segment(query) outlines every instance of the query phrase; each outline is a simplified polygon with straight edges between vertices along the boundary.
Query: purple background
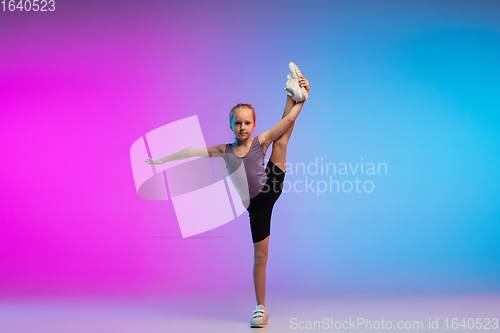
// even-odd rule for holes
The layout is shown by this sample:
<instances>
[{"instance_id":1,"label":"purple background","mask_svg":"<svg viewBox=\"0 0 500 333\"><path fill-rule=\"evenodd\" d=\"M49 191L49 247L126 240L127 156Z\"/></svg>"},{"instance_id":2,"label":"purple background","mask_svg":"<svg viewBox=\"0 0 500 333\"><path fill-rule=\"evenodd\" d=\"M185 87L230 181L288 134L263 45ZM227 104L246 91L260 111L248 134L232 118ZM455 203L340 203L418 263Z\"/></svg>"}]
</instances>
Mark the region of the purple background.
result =
<instances>
[{"instance_id":1,"label":"purple background","mask_svg":"<svg viewBox=\"0 0 500 333\"><path fill-rule=\"evenodd\" d=\"M267 290L325 295L388 294L497 293L500 289L499 207L500 47L499 3L495 1L232 1L228 2L158 1L56 1L56 12L0 12L0 140L2 144L0 196L0 297L83 295L223 293L253 293L252 272L253 254L248 217L246 213L228 224L193 238L182 239L171 201L150 201L140 198L135 191L129 153L132 143L149 131L182 118L198 115L207 146L233 141L228 119L230 108L238 103L252 103L258 115L255 136L272 127L281 117L286 98L285 87L288 61L296 62L311 85L311 95L295 125L288 152L288 163L309 163L322 158L325 163L387 163L388 175L359 176L376 184L372 193L284 193L274 208L269 254ZM286 177L291 183L305 177L291 174ZM354 181L355 176L338 176L334 179ZM309 176L309 180L327 180L327 176Z\"/></svg>"}]
</instances>

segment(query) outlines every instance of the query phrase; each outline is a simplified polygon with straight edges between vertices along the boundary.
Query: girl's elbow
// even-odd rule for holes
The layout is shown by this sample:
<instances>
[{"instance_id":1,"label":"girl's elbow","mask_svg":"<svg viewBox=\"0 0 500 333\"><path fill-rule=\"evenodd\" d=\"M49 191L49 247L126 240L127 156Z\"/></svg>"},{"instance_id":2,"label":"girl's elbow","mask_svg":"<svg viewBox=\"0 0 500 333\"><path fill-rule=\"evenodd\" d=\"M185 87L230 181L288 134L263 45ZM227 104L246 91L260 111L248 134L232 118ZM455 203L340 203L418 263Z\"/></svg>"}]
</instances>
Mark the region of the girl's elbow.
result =
<instances>
[{"instance_id":1,"label":"girl's elbow","mask_svg":"<svg viewBox=\"0 0 500 333\"><path fill-rule=\"evenodd\" d=\"M185 156L186 156L185 158L197 157L197 154L196 150L192 147L187 147L189 148L185 148Z\"/></svg>"}]
</instances>

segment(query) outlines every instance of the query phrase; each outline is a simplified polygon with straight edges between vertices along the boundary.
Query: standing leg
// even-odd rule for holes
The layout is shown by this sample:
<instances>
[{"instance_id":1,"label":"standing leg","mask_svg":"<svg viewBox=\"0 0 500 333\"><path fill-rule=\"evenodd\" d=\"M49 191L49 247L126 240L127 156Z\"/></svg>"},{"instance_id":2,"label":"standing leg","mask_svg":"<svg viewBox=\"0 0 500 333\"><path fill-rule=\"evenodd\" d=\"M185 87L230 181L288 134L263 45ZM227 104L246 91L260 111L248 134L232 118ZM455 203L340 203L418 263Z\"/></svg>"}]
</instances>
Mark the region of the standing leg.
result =
<instances>
[{"instance_id":1,"label":"standing leg","mask_svg":"<svg viewBox=\"0 0 500 333\"><path fill-rule=\"evenodd\" d=\"M266 273L266 269L268 254L269 235L264 240L254 243L254 263L253 274L255 293L257 305L265 305L265 291ZM276 142L281 138L281 142L288 141L289 138L293 129L294 123L293 123L284 134L273 143L273 152L271 155L270 159L274 164L277 158L275 152ZM297 103L289 96L287 96L287 100L282 118L284 118L292 109ZM286 145L285 148L285 152L284 156L286 156ZM283 162L283 171L285 166Z\"/></svg>"},{"instance_id":2,"label":"standing leg","mask_svg":"<svg viewBox=\"0 0 500 333\"><path fill-rule=\"evenodd\" d=\"M263 240L254 244L254 264L253 273L255 292L256 297L257 305L265 305L265 291L266 271L266 267L268 255L268 249L269 235Z\"/></svg>"},{"instance_id":3,"label":"standing leg","mask_svg":"<svg viewBox=\"0 0 500 333\"><path fill-rule=\"evenodd\" d=\"M277 139L273 143L273 147L271 156L269 160L282 170L286 172L286 155L287 145L292 132L294 127L295 120L288 129ZM303 109L304 101L296 103L291 97L287 95L287 100L284 112L282 118L283 118L294 108L298 108Z\"/></svg>"}]
</instances>

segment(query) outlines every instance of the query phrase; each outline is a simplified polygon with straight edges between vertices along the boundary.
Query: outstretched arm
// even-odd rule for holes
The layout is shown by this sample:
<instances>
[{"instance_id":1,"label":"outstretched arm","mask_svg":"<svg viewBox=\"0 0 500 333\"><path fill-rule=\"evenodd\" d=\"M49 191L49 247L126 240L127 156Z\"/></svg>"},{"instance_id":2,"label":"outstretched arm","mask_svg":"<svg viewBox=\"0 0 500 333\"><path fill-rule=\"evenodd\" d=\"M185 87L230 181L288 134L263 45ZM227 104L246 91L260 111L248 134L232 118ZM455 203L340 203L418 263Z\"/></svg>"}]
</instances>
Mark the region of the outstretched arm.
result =
<instances>
[{"instance_id":1,"label":"outstretched arm","mask_svg":"<svg viewBox=\"0 0 500 333\"><path fill-rule=\"evenodd\" d=\"M217 145L207 148L199 148L189 147L181 150L175 153L168 155L163 158L154 160L148 159L144 160L148 164L163 164L167 162L195 157L223 157L224 153L225 145L221 144Z\"/></svg>"}]
</instances>

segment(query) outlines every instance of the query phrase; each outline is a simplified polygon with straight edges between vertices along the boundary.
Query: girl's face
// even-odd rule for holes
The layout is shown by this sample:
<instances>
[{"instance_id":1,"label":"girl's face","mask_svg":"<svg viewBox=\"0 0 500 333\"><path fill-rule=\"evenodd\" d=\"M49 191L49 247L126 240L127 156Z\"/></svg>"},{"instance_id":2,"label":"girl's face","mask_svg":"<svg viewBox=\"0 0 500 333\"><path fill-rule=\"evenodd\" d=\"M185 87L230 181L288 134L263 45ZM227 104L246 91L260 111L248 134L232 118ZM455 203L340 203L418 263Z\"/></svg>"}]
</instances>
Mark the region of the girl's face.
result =
<instances>
[{"instance_id":1,"label":"girl's face","mask_svg":"<svg viewBox=\"0 0 500 333\"><path fill-rule=\"evenodd\" d=\"M249 138L255 129L255 124L253 120L253 113L251 109L246 108L239 108L234 110L234 115L232 121L232 129L236 137L242 140Z\"/></svg>"}]
</instances>

